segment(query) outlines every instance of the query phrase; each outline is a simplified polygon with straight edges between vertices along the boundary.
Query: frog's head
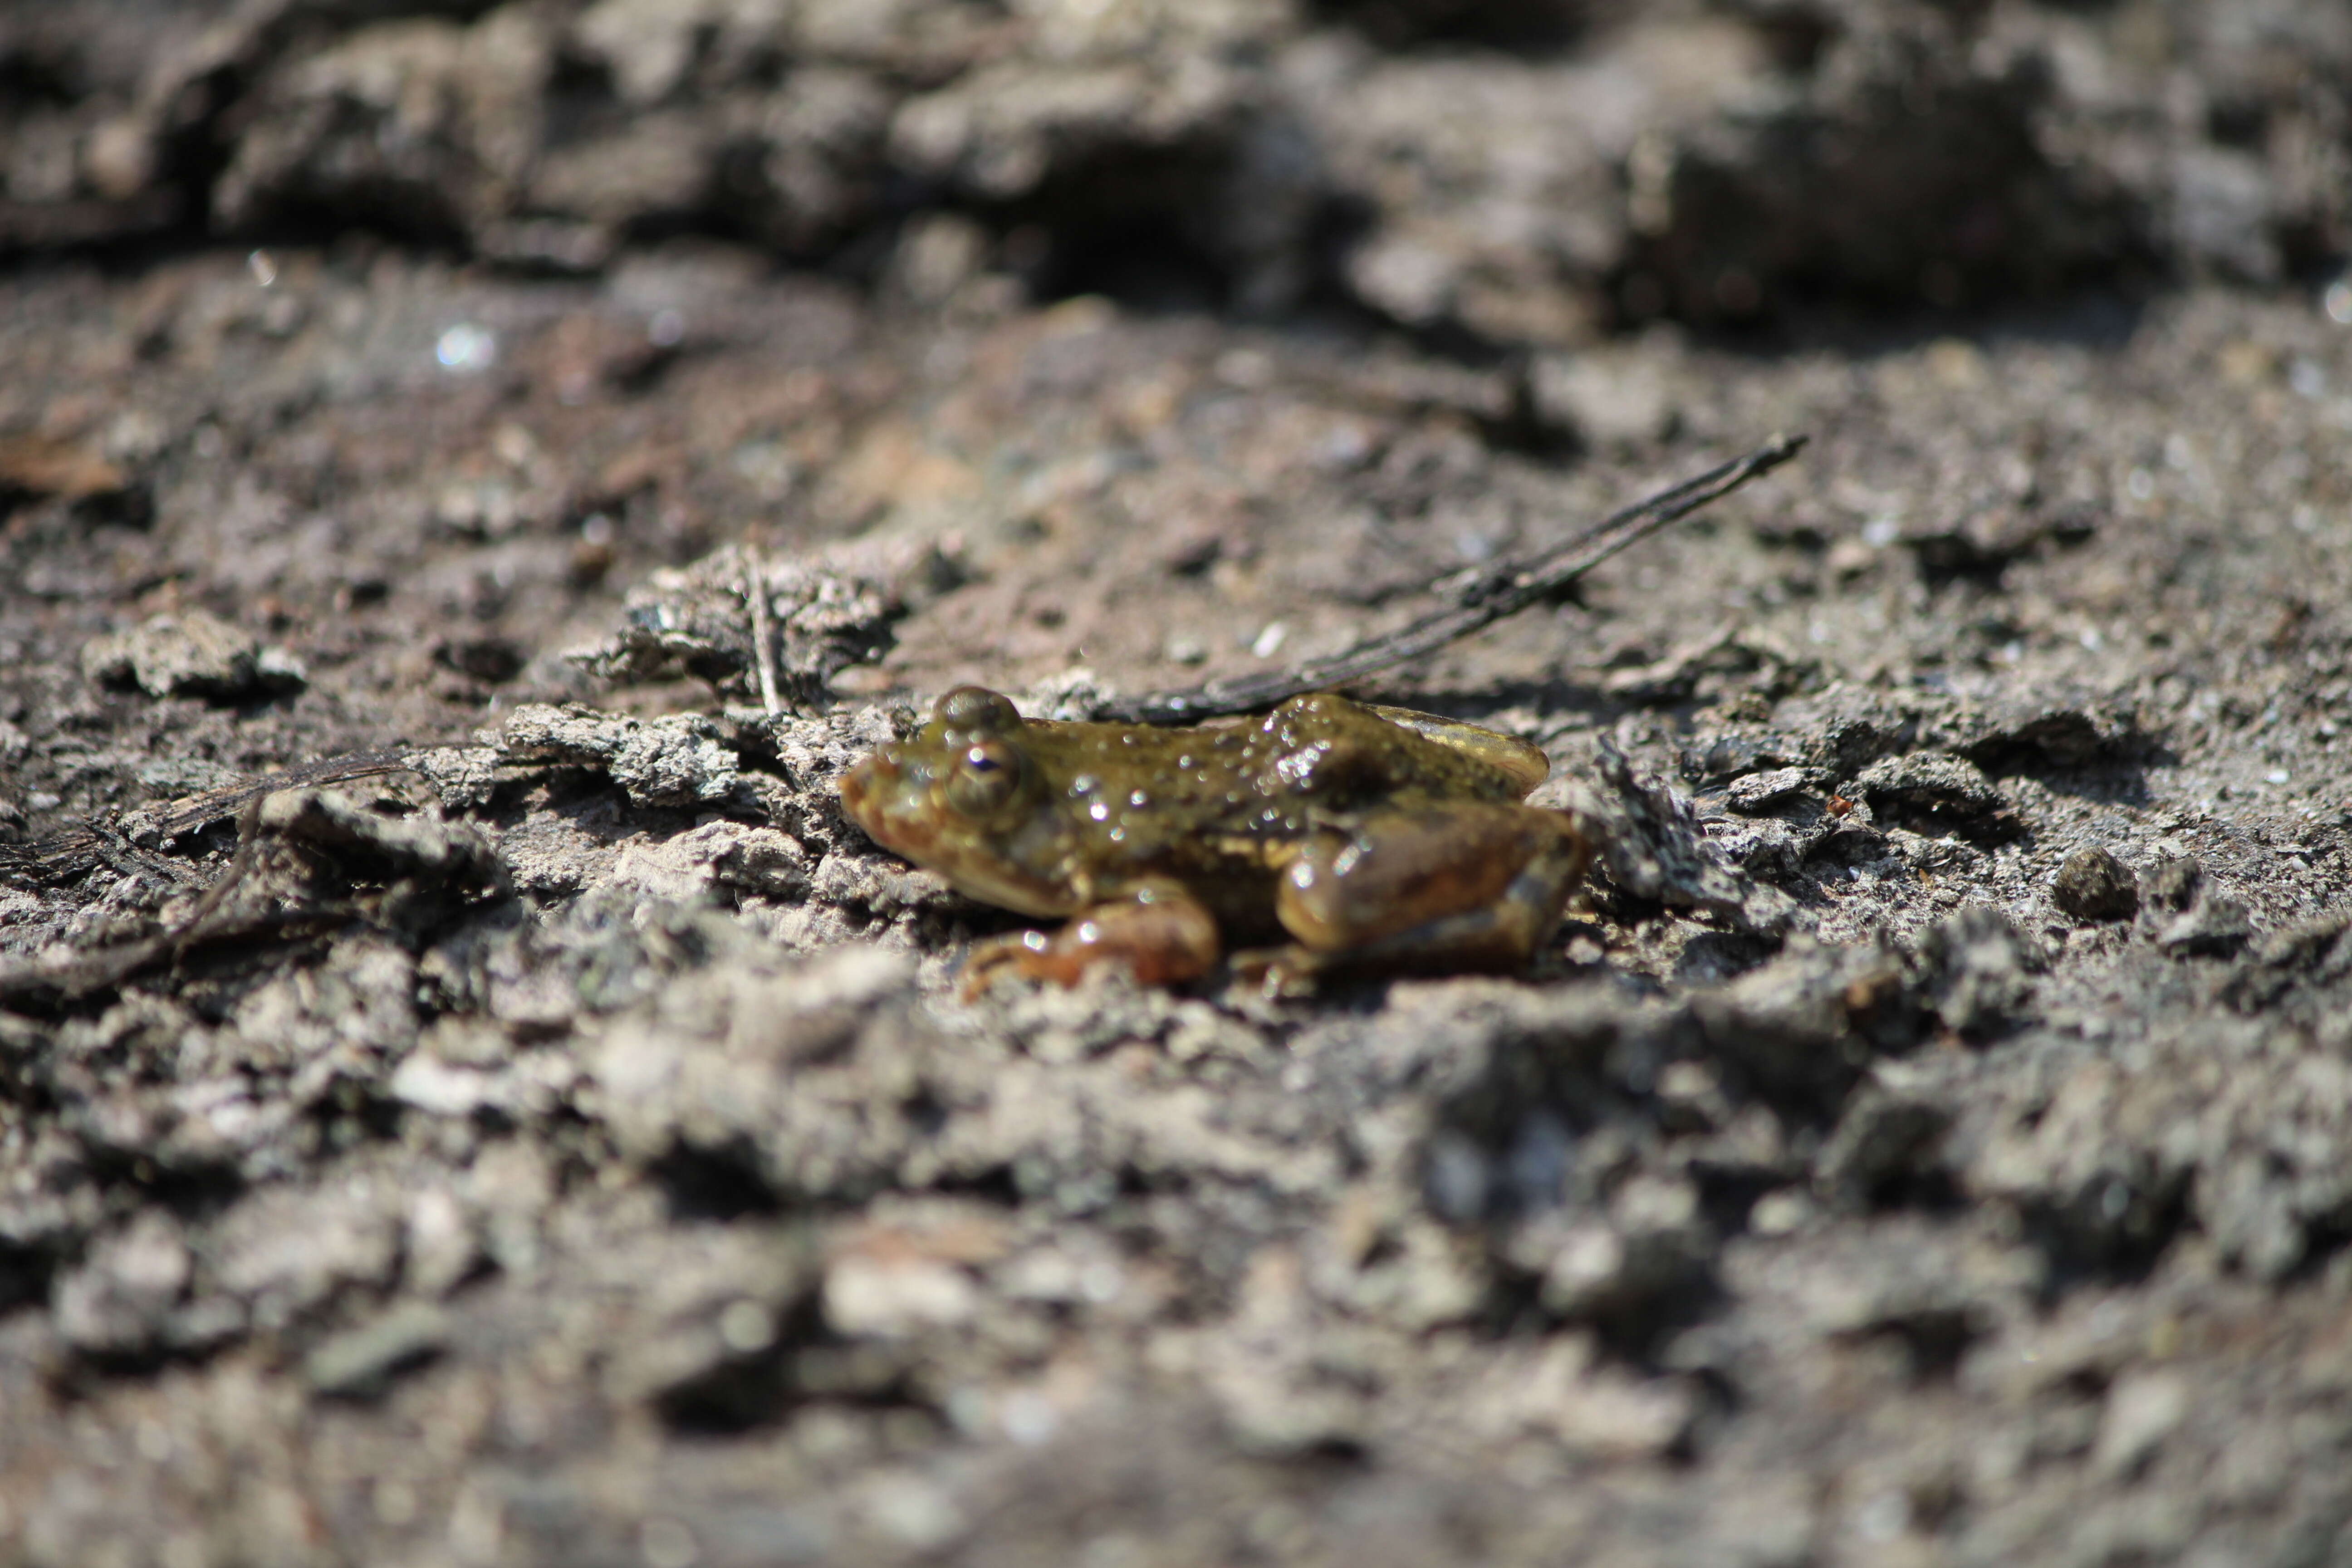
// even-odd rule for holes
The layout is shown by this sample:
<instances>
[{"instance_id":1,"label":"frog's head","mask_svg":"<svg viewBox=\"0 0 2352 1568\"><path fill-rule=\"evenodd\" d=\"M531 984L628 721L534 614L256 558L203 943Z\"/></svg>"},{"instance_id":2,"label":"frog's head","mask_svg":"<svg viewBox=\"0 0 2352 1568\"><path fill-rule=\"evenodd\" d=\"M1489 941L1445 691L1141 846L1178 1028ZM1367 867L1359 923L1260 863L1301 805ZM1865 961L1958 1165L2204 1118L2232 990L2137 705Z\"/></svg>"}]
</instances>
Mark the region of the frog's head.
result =
<instances>
[{"instance_id":1,"label":"frog's head","mask_svg":"<svg viewBox=\"0 0 2352 1568\"><path fill-rule=\"evenodd\" d=\"M839 792L845 814L878 845L943 875L959 889L990 902L1036 915L1064 912L1070 903L1041 830L1050 816L1049 789L1028 749L1027 726L1009 699L982 688L965 685L940 697L930 719L909 739L883 745L843 775Z\"/></svg>"}]
</instances>

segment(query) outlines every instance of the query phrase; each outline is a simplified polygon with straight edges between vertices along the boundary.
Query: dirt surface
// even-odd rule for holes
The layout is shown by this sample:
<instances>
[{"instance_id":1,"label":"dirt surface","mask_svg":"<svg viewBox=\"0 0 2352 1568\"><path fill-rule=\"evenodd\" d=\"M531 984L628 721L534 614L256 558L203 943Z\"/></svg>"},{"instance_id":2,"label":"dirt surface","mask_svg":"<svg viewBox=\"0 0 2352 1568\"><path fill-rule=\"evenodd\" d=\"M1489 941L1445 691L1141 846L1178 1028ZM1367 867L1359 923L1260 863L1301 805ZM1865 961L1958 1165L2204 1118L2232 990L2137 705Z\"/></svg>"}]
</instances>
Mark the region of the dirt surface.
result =
<instances>
[{"instance_id":1,"label":"dirt surface","mask_svg":"<svg viewBox=\"0 0 2352 1568\"><path fill-rule=\"evenodd\" d=\"M2352 1564L2352 15L2330 0L2074 3L1153 0L70 1L0 11L0 1563L33 1564ZM953 992L966 944L1018 925L872 847L837 813L833 780L949 685L982 679L1050 714L1329 652L1430 609L1449 578L1530 551L1783 430L1813 437L1803 458L1521 616L1365 689L1535 740L1602 833L1603 868L1529 976L1353 984L1277 1004L1233 986Z\"/></svg>"}]
</instances>

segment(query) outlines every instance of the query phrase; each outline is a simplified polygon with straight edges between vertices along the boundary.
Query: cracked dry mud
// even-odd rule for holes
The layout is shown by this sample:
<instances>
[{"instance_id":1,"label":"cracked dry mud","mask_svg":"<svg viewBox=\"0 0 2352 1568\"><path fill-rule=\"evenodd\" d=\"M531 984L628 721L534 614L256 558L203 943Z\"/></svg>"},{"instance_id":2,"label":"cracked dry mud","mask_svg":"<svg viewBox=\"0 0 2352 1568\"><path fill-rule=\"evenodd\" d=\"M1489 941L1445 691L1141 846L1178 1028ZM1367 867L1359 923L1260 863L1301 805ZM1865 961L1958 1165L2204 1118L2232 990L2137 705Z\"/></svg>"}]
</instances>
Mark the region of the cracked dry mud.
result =
<instances>
[{"instance_id":1,"label":"cracked dry mud","mask_svg":"<svg viewBox=\"0 0 2352 1568\"><path fill-rule=\"evenodd\" d=\"M0 331L0 1563L214 1564L2336 1564L2352 1552L2352 331L2342 203L2352 45L2333 6L1811 6L532 5L184 6L99 0L0 19L6 142ZM1604 834L1604 868L1528 976L1336 984L1302 1002L1094 982L956 1000L960 952L1015 923L869 846L838 814L835 779L947 686L983 679L1044 715L1316 656L1412 618L1443 576L1530 551L1779 431L1811 433L1801 459L1603 566L1569 595L1364 688L1534 740ZM762 705L748 584L760 585L779 702Z\"/></svg>"}]
</instances>

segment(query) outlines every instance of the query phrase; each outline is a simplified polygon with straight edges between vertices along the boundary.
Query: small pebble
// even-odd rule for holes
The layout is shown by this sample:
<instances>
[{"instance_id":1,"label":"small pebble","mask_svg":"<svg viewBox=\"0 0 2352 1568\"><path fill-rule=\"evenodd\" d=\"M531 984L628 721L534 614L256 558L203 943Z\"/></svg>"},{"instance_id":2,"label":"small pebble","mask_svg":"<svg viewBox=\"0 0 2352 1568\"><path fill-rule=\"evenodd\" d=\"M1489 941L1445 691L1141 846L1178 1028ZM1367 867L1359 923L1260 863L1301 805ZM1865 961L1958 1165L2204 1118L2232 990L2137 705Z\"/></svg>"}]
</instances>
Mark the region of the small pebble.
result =
<instances>
[{"instance_id":1,"label":"small pebble","mask_svg":"<svg viewBox=\"0 0 2352 1568\"><path fill-rule=\"evenodd\" d=\"M2067 858L2054 878L2052 889L2053 901L2064 912L2084 921L2126 921L2137 913L2141 897L2134 872L2105 849L2086 846Z\"/></svg>"},{"instance_id":2,"label":"small pebble","mask_svg":"<svg viewBox=\"0 0 2352 1568\"><path fill-rule=\"evenodd\" d=\"M1786 767L1769 772L1748 774L1732 781L1727 789L1727 803L1731 809L1746 814L1757 813L1804 789L1807 780L1806 770L1797 767Z\"/></svg>"},{"instance_id":3,"label":"small pebble","mask_svg":"<svg viewBox=\"0 0 2352 1568\"><path fill-rule=\"evenodd\" d=\"M2204 874L2202 865L2192 857L2175 855L2159 860L2149 871L2144 891L2147 902L2159 909L2177 911L2187 910L2197 899L2204 885Z\"/></svg>"}]
</instances>

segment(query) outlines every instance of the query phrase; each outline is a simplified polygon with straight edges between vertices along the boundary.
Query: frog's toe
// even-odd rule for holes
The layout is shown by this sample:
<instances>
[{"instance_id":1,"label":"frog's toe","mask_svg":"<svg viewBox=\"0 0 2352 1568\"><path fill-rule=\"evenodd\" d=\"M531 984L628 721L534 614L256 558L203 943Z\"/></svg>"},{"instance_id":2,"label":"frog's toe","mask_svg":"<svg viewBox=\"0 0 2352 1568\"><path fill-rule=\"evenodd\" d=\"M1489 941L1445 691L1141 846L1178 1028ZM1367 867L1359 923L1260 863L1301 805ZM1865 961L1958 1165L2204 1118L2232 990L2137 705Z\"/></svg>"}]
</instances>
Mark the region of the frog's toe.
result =
<instances>
[{"instance_id":1,"label":"frog's toe","mask_svg":"<svg viewBox=\"0 0 2352 1568\"><path fill-rule=\"evenodd\" d=\"M976 944L966 958L960 973L958 987L959 997L965 1002L976 1001L1009 974L1026 976L1036 973L1031 966L1048 948L1051 940L1042 931L1031 931L992 939Z\"/></svg>"},{"instance_id":2,"label":"frog's toe","mask_svg":"<svg viewBox=\"0 0 2352 1568\"><path fill-rule=\"evenodd\" d=\"M1330 958L1295 943L1283 946L1246 950L1231 955L1228 964L1231 974L1244 987L1254 989L1269 1000L1300 999L1316 994L1321 977L1334 967Z\"/></svg>"}]
</instances>

